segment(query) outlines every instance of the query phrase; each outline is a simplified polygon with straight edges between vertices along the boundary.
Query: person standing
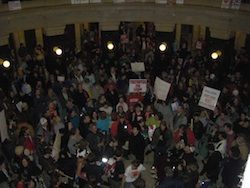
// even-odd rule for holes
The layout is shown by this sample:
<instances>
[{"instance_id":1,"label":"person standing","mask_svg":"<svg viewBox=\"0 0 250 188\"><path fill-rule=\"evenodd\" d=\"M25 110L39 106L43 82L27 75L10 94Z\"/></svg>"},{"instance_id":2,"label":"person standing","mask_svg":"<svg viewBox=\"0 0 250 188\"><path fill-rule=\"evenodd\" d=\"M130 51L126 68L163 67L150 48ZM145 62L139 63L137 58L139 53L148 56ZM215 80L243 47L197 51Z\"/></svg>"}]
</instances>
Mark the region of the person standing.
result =
<instances>
[{"instance_id":1,"label":"person standing","mask_svg":"<svg viewBox=\"0 0 250 188\"><path fill-rule=\"evenodd\" d=\"M152 142L152 146L154 150L154 162L156 161L159 156L159 154L164 154L169 150L172 145L174 140L173 141L173 136L172 131L168 128L167 127L166 121L161 121L160 126L161 127L156 128L153 134Z\"/></svg>"},{"instance_id":2,"label":"person standing","mask_svg":"<svg viewBox=\"0 0 250 188\"><path fill-rule=\"evenodd\" d=\"M144 157L145 143L144 138L140 132L140 127L137 123L133 128L132 130L132 134L129 139L129 148L130 154L134 155L136 159L140 161L142 164L144 161Z\"/></svg>"},{"instance_id":3,"label":"person standing","mask_svg":"<svg viewBox=\"0 0 250 188\"><path fill-rule=\"evenodd\" d=\"M142 172L146 170L145 166L142 164L141 164L139 160L133 160L131 164L132 165L129 165L126 169L123 177L122 182L121 188L128 188L132 187L132 185L136 184L136 180L140 178L141 176L142 178Z\"/></svg>"}]
</instances>

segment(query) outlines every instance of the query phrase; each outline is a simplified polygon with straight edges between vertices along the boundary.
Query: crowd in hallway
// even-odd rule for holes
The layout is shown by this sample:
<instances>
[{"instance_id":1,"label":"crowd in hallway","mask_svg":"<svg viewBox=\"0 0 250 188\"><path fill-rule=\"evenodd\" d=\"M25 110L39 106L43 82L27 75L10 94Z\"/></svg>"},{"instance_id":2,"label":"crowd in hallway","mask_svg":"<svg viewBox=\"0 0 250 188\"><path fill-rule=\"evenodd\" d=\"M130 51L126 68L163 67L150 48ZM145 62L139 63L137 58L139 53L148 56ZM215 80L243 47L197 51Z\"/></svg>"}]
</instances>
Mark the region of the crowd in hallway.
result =
<instances>
[{"instance_id":1,"label":"crowd in hallway","mask_svg":"<svg viewBox=\"0 0 250 188\"><path fill-rule=\"evenodd\" d=\"M245 74L249 68L249 58L244 50L235 53L226 71L221 66L224 62L212 60L207 56L205 40L200 38L198 48L191 48L187 39L180 40L180 48L173 40L172 49L166 53L156 52L155 32L154 25L150 23L141 24L136 27L129 23L122 22L119 29L120 35L126 36L128 40L121 40L117 51L104 53L99 42L99 33L85 31L82 37L82 50L70 46L63 57L56 58L54 62L46 58L48 53L41 45L37 45L31 55L23 43L15 54L11 54L16 62L10 70L2 73L0 96L1 104L7 122L6 129L1 126L0 186L21 188L44 187L50 188L67 187L77 187L82 188L107 186L113 188L147 188L147 179L143 176L146 170L152 172L152 177L155 181L155 187L164 188L172 187L183 188L209 187L216 186L219 176L225 188L236 188L240 180L238 175L242 174L249 154L250 132L250 84L249 75ZM198 105L204 85L221 91L218 101L213 111L202 107ZM155 94L154 83L156 76L171 84L166 100L159 100ZM129 92L129 79L147 79L146 92ZM134 62L144 62L145 68L144 72L133 72L130 64ZM146 169L144 159L152 155L151 169ZM132 161L130 165L125 165L124 160ZM197 158L202 159L198 163ZM104 175L107 179L103 180Z\"/></svg>"}]
</instances>

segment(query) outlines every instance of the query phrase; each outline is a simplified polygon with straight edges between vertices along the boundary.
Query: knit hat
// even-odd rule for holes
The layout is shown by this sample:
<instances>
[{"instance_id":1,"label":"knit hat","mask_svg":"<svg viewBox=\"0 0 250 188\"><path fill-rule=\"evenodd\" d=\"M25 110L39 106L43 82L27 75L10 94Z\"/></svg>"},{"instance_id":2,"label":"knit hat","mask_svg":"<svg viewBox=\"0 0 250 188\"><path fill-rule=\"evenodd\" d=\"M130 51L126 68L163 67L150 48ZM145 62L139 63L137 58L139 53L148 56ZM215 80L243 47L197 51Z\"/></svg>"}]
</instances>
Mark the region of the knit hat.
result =
<instances>
[{"instance_id":1,"label":"knit hat","mask_svg":"<svg viewBox=\"0 0 250 188\"><path fill-rule=\"evenodd\" d=\"M47 123L47 119L43 117L41 118L40 119L40 124L43 125L46 123Z\"/></svg>"}]
</instances>

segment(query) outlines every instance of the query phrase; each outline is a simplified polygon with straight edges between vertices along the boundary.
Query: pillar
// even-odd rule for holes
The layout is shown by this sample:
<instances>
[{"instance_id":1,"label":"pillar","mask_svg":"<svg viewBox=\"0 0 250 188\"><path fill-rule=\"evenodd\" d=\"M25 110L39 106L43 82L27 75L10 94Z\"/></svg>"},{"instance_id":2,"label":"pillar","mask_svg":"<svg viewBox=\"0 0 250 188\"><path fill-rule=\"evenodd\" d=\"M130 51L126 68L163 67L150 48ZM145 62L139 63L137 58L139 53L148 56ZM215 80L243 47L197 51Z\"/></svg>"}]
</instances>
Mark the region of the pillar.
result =
<instances>
[{"instance_id":1,"label":"pillar","mask_svg":"<svg viewBox=\"0 0 250 188\"><path fill-rule=\"evenodd\" d=\"M89 24L90 23L86 22L84 24L84 30L85 28L88 32L89 30Z\"/></svg>"},{"instance_id":2,"label":"pillar","mask_svg":"<svg viewBox=\"0 0 250 188\"><path fill-rule=\"evenodd\" d=\"M81 24L78 24L78 23L74 25L75 29L75 34L76 46L78 50L81 50Z\"/></svg>"},{"instance_id":3,"label":"pillar","mask_svg":"<svg viewBox=\"0 0 250 188\"><path fill-rule=\"evenodd\" d=\"M243 47L245 46L247 34L243 32L236 32L234 44L235 50L238 51Z\"/></svg>"},{"instance_id":4,"label":"pillar","mask_svg":"<svg viewBox=\"0 0 250 188\"><path fill-rule=\"evenodd\" d=\"M41 44L39 45L44 46L43 39L43 33L41 28L37 28L39 29L35 29L36 43L36 45Z\"/></svg>"},{"instance_id":5,"label":"pillar","mask_svg":"<svg viewBox=\"0 0 250 188\"><path fill-rule=\"evenodd\" d=\"M181 48L180 47L181 33L181 24L177 23L176 25L176 29L175 38L177 42L177 49Z\"/></svg>"},{"instance_id":6,"label":"pillar","mask_svg":"<svg viewBox=\"0 0 250 188\"><path fill-rule=\"evenodd\" d=\"M202 37L205 41L206 35L206 26L200 26L200 34L199 32L200 37Z\"/></svg>"},{"instance_id":7,"label":"pillar","mask_svg":"<svg viewBox=\"0 0 250 188\"><path fill-rule=\"evenodd\" d=\"M192 52L195 48L196 41L197 41L200 36L200 27L196 25L193 25L192 40L191 50Z\"/></svg>"},{"instance_id":8,"label":"pillar","mask_svg":"<svg viewBox=\"0 0 250 188\"><path fill-rule=\"evenodd\" d=\"M24 36L24 31L19 31L18 34L19 35L19 39L20 43L23 43L26 47L25 34Z\"/></svg>"}]
</instances>

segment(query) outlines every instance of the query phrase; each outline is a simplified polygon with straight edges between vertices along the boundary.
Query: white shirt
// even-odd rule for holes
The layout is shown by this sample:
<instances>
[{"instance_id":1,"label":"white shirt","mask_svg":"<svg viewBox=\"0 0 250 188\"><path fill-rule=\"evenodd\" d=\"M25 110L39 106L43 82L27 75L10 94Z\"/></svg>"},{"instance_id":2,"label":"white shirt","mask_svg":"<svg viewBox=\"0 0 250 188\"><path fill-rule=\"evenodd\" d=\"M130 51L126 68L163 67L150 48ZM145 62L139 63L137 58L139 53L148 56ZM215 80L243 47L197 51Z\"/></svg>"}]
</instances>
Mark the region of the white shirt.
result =
<instances>
[{"instance_id":1,"label":"white shirt","mask_svg":"<svg viewBox=\"0 0 250 188\"><path fill-rule=\"evenodd\" d=\"M225 138L224 140L218 141L220 142L215 143L215 151L219 151L221 154L223 158L224 156L226 151L226 147L227 143Z\"/></svg>"},{"instance_id":2,"label":"white shirt","mask_svg":"<svg viewBox=\"0 0 250 188\"><path fill-rule=\"evenodd\" d=\"M126 177L125 182L133 182L139 177L142 172L143 171L147 169L141 164L140 164L137 169L132 170L134 169L132 169L132 165L130 165L126 168L124 176L125 175Z\"/></svg>"}]
</instances>

